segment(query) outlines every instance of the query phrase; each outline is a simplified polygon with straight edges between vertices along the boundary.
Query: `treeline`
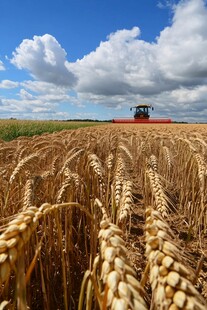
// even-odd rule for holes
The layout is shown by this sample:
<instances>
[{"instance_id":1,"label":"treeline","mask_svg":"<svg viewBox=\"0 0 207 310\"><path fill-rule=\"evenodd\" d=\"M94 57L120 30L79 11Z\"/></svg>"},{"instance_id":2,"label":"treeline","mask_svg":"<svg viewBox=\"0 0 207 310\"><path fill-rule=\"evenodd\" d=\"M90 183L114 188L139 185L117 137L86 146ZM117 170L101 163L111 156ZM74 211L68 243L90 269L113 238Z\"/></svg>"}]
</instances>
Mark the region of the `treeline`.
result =
<instances>
[{"instance_id":1,"label":"treeline","mask_svg":"<svg viewBox=\"0 0 207 310\"><path fill-rule=\"evenodd\" d=\"M104 122L108 122L106 123L111 122L113 121L111 120L104 120L90 119L69 119L67 120L56 120L59 121L63 122L61 121L66 122L102 122L100 123Z\"/></svg>"}]
</instances>

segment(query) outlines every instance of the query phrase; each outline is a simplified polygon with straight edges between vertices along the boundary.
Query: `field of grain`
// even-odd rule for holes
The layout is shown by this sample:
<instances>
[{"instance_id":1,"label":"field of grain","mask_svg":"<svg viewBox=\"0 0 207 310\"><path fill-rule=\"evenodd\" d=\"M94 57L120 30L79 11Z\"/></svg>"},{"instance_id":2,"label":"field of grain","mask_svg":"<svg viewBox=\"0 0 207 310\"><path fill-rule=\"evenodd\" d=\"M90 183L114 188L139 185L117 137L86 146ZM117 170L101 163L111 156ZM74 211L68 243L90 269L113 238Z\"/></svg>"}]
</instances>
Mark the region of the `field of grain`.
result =
<instances>
[{"instance_id":1,"label":"field of grain","mask_svg":"<svg viewBox=\"0 0 207 310\"><path fill-rule=\"evenodd\" d=\"M21 137L9 142L0 141L0 210L1 214L0 257L0 309L79 309L120 309L202 310L207 309L207 184L207 125L118 125L112 124L107 125L60 132L32 137Z\"/></svg>"},{"instance_id":2,"label":"field of grain","mask_svg":"<svg viewBox=\"0 0 207 310\"><path fill-rule=\"evenodd\" d=\"M76 128L89 127L96 126L102 124L106 124L106 122L86 121L63 121L41 120L37 121L33 120L26 120L6 119L0 119L0 139L6 141L10 141L19 137L25 136L29 136L40 135L45 133L49 133L58 132L63 130L78 129Z\"/></svg>"}]
</instances>

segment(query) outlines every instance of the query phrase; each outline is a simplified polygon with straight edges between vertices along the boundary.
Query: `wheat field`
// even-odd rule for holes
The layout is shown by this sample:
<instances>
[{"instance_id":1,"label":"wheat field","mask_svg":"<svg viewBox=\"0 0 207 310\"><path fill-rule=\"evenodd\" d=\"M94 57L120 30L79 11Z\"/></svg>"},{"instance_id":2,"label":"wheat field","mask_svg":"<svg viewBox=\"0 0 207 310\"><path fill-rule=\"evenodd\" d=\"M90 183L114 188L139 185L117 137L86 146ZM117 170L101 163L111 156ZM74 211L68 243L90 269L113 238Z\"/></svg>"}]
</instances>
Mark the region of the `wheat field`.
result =
<instances>
[{"instance_id":1,"label":"wheat field","mask_svg":"<svg viewBox=\"0 0 207 310\"><path fill-rule=\"evenodd\" d=\"M207 125L111 125L83 128L30 137L20 137L10 142L0 141L0 210L1 214L0 227L0 309L53 309L116 309L121 309L202 310L207 309L207 163Z\"/></svg>"}]
</instances>

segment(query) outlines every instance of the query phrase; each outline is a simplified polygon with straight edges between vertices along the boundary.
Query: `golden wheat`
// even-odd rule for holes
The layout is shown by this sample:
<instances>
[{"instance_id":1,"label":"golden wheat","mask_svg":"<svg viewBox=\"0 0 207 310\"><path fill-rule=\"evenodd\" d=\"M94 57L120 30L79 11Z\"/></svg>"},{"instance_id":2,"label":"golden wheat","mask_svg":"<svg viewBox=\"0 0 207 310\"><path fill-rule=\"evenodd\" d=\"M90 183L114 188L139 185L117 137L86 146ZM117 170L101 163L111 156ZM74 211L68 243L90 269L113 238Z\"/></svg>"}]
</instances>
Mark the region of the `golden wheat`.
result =
<instances>
[{"instance_id":1,"label":"golden wheat","mask_svg":"<svg viewBox=\"0 0 207 310\"><path fill-rule=\"evenodd\" d=\"M207 289L207 261L207 222L206 163L207 127L203 125L156 125L143 126L116 125L67 131L28 138L22 137L8 143L0 140L0 209L1 213L0 226L0 307L11 309L85 309L89 310L96 309L156 309L171 310L206 309Z\"/></svg>"},{"instance_id":2,"label":"golden wheat","mask_svg":"<svg viewBox=\"0 0 207 310\"><path fill-rule=\"evenodd\" d=\"M194 287L192 283L193 277L192 272L187 269L181 261L181 251L176 244L176 242L173 238L173 234L168 225L162 218L161 213L150 208L146 209L146 243L147 241L146 250L146 254L148 258L150 266L150 281L153 293L153 300L156 309L199 309L206 309L205 301L199 293Z\"/></svg>"}]
</instances>

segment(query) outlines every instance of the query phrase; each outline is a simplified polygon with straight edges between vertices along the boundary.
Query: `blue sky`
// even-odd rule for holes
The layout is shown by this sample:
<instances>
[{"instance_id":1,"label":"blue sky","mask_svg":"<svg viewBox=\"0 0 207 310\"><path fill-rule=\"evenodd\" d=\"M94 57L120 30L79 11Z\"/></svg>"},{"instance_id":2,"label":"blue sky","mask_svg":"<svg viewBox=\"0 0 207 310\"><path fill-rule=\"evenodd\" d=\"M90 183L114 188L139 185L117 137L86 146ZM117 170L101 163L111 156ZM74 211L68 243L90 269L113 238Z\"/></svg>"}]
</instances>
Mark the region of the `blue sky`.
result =
<instances>
[{"instance_id":1,"label":"blue sky","mask_svg":"<svg viewBox=\"0 0 207 310\"><path fill-rule=\"evenodd\" d=\"M74 118L111 119L115 117L131 116L130 107L140 103L146 103L154 105L155 109L152 116L171 117L175 120L182 120L190 122L207 122L207 9L205 0L160 1L152 0L55 0L20 0L0 0L0 118L6 118L15 117L19 119L69 119Z\"/></svg>"}]
</instances>

